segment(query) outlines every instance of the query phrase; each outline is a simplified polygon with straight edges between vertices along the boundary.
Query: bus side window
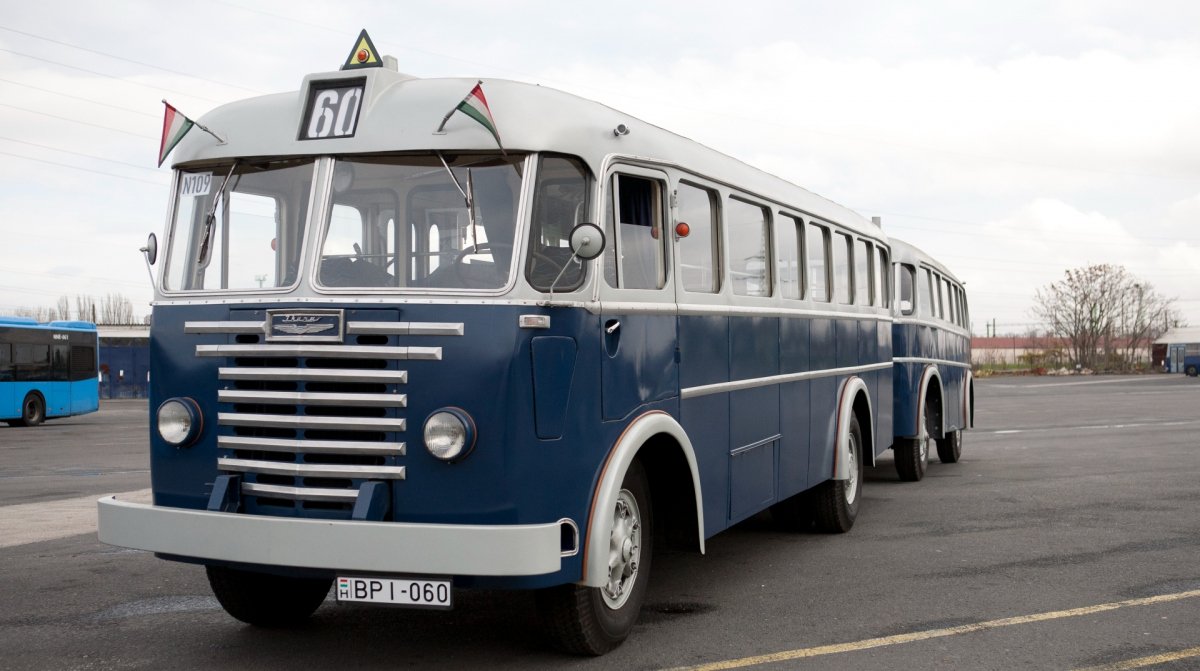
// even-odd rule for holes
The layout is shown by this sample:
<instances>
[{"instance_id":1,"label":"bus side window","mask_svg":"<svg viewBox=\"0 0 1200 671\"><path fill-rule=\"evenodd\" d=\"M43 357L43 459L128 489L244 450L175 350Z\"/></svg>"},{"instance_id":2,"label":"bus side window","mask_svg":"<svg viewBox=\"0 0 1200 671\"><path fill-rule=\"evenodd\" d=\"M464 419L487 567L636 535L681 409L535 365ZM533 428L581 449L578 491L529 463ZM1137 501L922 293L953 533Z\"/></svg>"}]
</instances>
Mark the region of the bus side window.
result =
<instances>
[{"instance_id":1,"label":"bus side window","mask_svg":"<svg viewBox=\"0 0 1200 671\"><path fill-rule=\"evenodd\" d=\"M855 297L855 305L871 305L873 301L874 286L873 288L872 247L869 241L860 239L854 247L854 259L855 273L854 277Z\"/></svg>"},{"instance_id":2,"label":"bus side window","mask_svg":"<svg viewBox=\"0 0 1200 671\"><path fill-rule=\"evenodd\" d=\"M717 271L718 245L719 236L716 232L716 195L710 190L687 183L680 183L677 193L677 218L680 223L687 223L689 230L688 235L679 239L677 245L679 255L680 279L685 291L699 293L717 293L720 289L720 277Z\"/></svg>"},{"instance_id":3,"label":"bus side window","mask_svg":"<svg viewBox=\"0 0 1200 671\"><path fill-rule=\"evenodd\" d=\"M810 289L809 298L814 301L826 302L830 301L828 272L829 266L829 233L826 227L810 223L806 228L806 244L808 263L808 285Z\"/></svg>"},{"instance_id":4,"label":"bus side window","mask_svg":"<svg viewBox=\"0 0 1200 671\"><path fill-rule=\"evenodd\" d=\"M887 252L883 247L875 246L876 256L875 289L876 305L886 308L890 307L890 299L891 295L889 282L890 278L889 268L891 268Z\"/></svg>"},{"instance_id":5,"label":"bus side window","mask_svg":"<svg viewBox=\"0 0 1200 671\"><path fill-rule=\"evenodd\" d=\"M629 289L657 289L665 286L666 276L664 258L663 213L662 184L656 180L627 175L614 175L612 194L614 201L606 209L606 223L609 233L608 237L616 243L614 253L607 255L620 260L606 266L606 279L611 286Z\"/></svg>"},{"instance_id":6,"label":"bus side window","mask_svg":"<svg viewBox=\"0 0 1200 671\"><path fill-rule=\"evenodd\" d=\"M902 315L912 315L916 310L916 301L914 301L914 285L916 281L916 273L913 266L906 264L898 264L899 284L899 308Z\"/></svg>"},{"instance_id":7,"label":"bus side window","mask_svg":"<svg viewBox=\"0 0 1200 671\"><path fill-rule=\"evenodd\" d=\"M849 235L842 233L837 233L834 237L832 246L833 272L834 283L833 288L837 303L850 304L853 298L852 269L850 263L851 246L852 241Z\"/></svg>"},{"instance_id":8,"label":"bus side window","mask_svg":"<svg viewBox=\"0 0 1200 671\"><path fill-rule=\"evenodd\" d=\"M728 230L728 257L730 280L735 294L749 296L771 296L771 279L767 260L770 256L768 234L769 217L765 207L735 198L729 198L725 219Z\"/></svg>"},{"instance_id":9,"label":"bus side window","mask_svg":"<svg viewBox=\"0 0 1200 671\"><path fill-rule=\"evenodd\" d=\"M799 299L803 297L803 278L802 251L800 247L802 223L799 218L781 214L777 219L775 232L776 270L779 280L781 296L785 299Z\"/></svg>"},{"instance_id":10,"label":"bus side window","mask_svg":"<svg viewBox=\"0 0 1200 671\"><path fill-rule=\"evenodd\" d=\"M0 346L0 381L11 381L14 379L13 374L13 362L12 358L11 345L3 342Z\"/></svg>"},{"instance_id":11,"label":"bus side window","mask_svg":"<svg viewBox=\"0 0 1200 671\"><path fill-rule=\"evenodd\" d=\"M582 223L588 210L589 173L580 160L570 157L547 155L541 158L535 187L527 262L525 270L527 279L534 288L544 291L572 291L583 282L585 265L573 262L569 241L570 234L576 225Z\"/></svg>"},{"instance_id":12,"label":"bus side window","mask_svg":"<svg viewBox=\"0 0 1200 671\"><path fill-rule=\"evenodd\" d=\"M918 282L918 291L917 312L920 317L924 317L931 318L935 316L936 311L933 305L933 281L932 276L928 268L922 268L920 278Z\"/></svg>"}]
</instances>

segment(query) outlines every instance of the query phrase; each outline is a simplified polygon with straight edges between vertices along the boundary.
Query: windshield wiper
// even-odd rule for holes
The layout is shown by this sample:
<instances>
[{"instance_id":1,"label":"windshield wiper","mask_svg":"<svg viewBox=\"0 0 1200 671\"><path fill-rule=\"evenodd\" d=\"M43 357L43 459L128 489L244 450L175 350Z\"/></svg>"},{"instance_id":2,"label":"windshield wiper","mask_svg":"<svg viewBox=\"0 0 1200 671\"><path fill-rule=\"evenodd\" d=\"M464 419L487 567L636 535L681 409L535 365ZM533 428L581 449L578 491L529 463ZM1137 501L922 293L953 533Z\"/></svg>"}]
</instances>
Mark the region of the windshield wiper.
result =
<instances>
[{"instance_id":1,"label":"windshield wiper","mask_svg":"<svg viewBox=\"0 0 1200 671\"><path fill-rule=\"evenodd\" d=\"M199 269L206 269L211 259L211 243L215 226L215 214L218 203L222 200L227 185L238 165L236 159L221 184L220 188L213 198L212 203L205 217L203 234L200 244L197 264Z\"/></svg>"},{"instance_id":2,"label":"windshield wiper","mask_svg":"<svg viewBox=\"0 0 1200 671\"><path fill-rule=\"evenodd\" d=\"M467 185L465 190L440 151L436 154L456 187L464 199L466 204L473 243L473 247L478 245L478 237L476 227L476 220L474 204L474 188L471 168L467 167Z\"/></svg>"}]
</instances>

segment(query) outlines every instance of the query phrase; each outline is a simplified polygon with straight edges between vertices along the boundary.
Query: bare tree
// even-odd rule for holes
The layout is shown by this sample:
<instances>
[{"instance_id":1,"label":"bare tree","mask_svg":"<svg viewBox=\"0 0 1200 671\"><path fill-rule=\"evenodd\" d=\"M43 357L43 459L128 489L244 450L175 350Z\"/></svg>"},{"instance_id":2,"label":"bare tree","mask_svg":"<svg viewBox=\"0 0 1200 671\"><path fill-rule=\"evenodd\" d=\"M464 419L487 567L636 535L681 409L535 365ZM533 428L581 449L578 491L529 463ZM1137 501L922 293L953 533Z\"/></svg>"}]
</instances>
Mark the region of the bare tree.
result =
<instances>
[{"instance_id":1,"label":"bare tree","mask_svg":"<svg viewBox=\"0 0 1200 671\"><path fill-rule=\"evenodd\" d=\"M1065 278L1036 291L1033 313L1046 325L1048 333L1069 340L1072 361L1084 367L1093 369L1113 367L1124 369L1136 364L1140 353L1158 336L1173 317L1177 318L1173 299L1169 299L1156 292L1150 284L1133 276L1122 266L1099 264L1065 271Z\"/></svg>"},{"instance_id":2,"label":"bare tree","mask_svg":"<svg viewBox=\"0 0 1200 671\"><path fill-rule=\"evenodd\" d=\"M77 294L75 297L76 310L77 318L86 321L96 321L97 317L96 301L92 296L84 294Z\"/></svg>"},{"instance_id":3,"label":"bare tree","mask_svg":"<svg viewBox=\"0 0 1200 671\"><path fill-rule=\"evenodd\" d=\"M59 298L56 304L56 318L62 320L70 320L70 300L68 296L62 294Z\"/></svg>"},{"instance_id":4,"label":"bare tree","mask_svg":"<svg viewBox=\"0 0 1200 671\"><path fill-rule=\"evenodd\" d=\"M133 306L130 300L120 293L110 293L100 298L100 323L107 324L134 324Z\"/></svg>"}]
</instances>

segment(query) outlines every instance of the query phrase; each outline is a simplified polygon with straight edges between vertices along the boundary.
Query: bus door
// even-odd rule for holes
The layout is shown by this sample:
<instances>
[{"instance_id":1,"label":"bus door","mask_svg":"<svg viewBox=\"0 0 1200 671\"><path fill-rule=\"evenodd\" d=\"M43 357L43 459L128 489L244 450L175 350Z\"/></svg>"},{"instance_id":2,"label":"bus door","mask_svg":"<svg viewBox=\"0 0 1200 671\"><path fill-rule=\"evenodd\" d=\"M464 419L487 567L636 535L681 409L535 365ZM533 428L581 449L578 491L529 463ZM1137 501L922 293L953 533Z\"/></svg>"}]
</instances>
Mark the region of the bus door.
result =
<instances>
[{"instance_id":1,"label":"bus door","mask_svg":"<svg viewBox=\"0 0 1200 671\"><path fill-rule=\"evenodd\" d=\"M606 421L626 419L648 404L676 397L679 387L676 348L675 304L668 264L666 239L667 203L667 178L662 172L621 165L613 168L606 177L604 203L605 228L608 245L603 258L603 279L601 283L602 373L602 395L603 417Z\"/></svg>"},{"instance_id":2,"label":"bus door","mask_svg":"<svg viewBox=\"0 0 1200 671\"><path fill-rule=\"evenodd\" d=\"M705 386L730 382L730 320L726 299L722 294L720 207L720 196L717 190L701 182L682 179L674 184L671 231L675 276L675 295L680 309L678 321L680 360L680 422L692 442L697 458L704 494L706 536L725 528L730 516L729 499L732 437L730 428L731 394L726 391L705 394Z\"/></svg>"}]
</instances>

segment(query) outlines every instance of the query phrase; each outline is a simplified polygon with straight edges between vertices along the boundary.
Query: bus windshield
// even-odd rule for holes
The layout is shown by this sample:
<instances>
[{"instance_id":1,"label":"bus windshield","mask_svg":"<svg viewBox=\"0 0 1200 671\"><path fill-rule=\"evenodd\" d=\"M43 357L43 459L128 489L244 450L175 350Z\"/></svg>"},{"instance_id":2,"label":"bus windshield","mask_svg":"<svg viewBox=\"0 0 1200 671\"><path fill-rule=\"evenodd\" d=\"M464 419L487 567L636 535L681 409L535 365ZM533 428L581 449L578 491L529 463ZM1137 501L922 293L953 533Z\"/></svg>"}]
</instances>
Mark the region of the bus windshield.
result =
<instances>
[{"instance_id":1,"label":"bus windshield","mask_svg":"<svg viewBox=\"0 0 1200 671\"><path fill-rule=\"evenodd\" d=\"M514 253L514 238L524 156L429 154L341 159L334 164L332 201L326 233L320 248L318 285L334 288L499 289L508 284Z\"/></svg>"},{"instance_id":2,"label":"bus windshield","mask_svg":"<svg viewBox=\"0 0 1200 671\"><path fill-rule=\"evenodd\" d=\"M298 278L305 224L312 186L315 161L308 159L263 162L244 161L178 172L177 200L165 274L165 288L171 290L240 290L292 286Z\"/></svg>"}]
</instances>

